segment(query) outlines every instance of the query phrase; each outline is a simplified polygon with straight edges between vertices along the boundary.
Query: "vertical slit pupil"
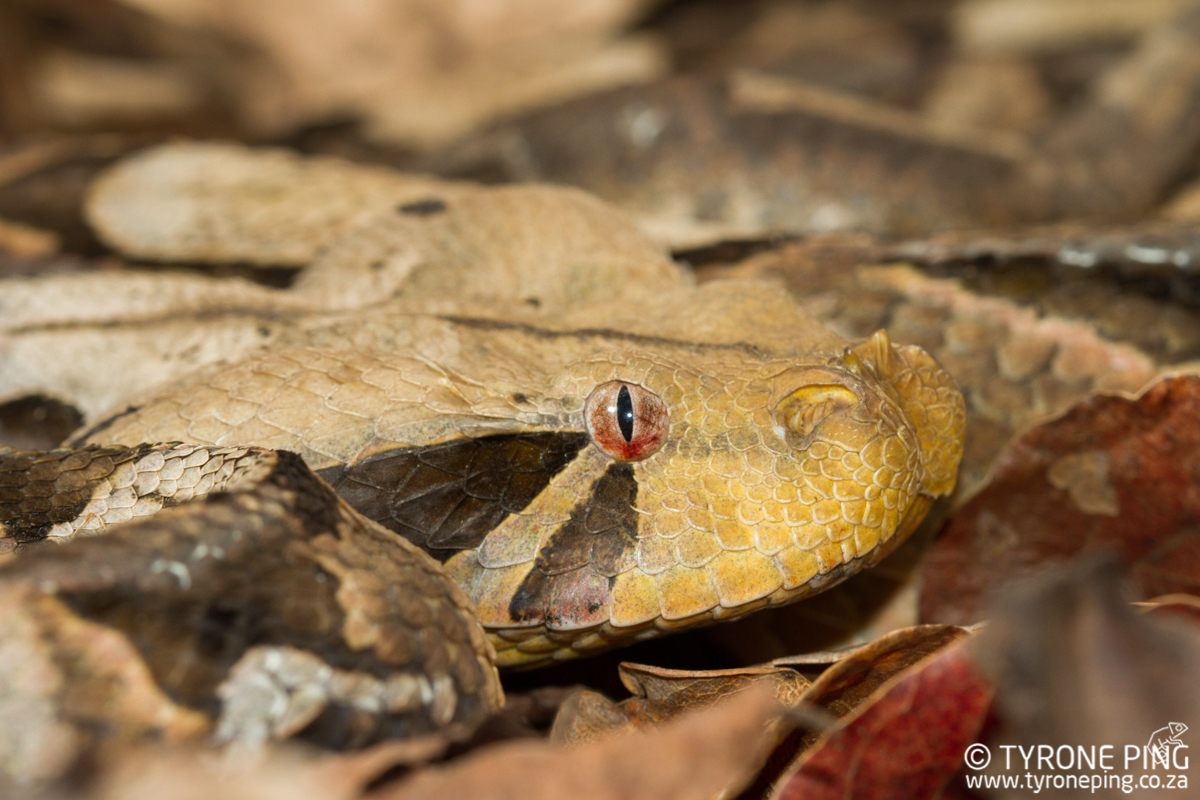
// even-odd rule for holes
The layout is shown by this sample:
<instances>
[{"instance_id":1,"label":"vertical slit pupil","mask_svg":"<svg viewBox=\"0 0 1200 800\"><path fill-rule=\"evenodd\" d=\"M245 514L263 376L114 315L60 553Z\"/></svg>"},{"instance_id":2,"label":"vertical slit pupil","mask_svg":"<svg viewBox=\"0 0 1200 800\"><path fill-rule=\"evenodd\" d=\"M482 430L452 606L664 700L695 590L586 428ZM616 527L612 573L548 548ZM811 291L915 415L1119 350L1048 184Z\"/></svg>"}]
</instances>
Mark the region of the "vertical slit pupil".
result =
<instances>
[{"instance_id":1,"label":"vertical slit pupil","mask_svg":"<svg viewBox=\"0 0 1200 800\"><path fill-rule=\"evenodd\" d=\"M622 435L626 442L632 442L634 427L634 415L631 394L627 386L621 386L617 396L616 414L618 426Z\"/></svg>"}]
</instances>

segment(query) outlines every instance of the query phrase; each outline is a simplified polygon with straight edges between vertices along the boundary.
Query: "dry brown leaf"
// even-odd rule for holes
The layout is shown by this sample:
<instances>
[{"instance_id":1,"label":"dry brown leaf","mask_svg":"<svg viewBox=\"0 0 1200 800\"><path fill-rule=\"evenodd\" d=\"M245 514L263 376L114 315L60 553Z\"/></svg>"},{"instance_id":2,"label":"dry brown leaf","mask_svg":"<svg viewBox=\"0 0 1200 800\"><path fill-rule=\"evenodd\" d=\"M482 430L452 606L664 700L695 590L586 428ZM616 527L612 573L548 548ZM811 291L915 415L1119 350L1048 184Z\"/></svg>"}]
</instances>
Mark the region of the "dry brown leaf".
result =
<instances>
[{"instance_id":1,"label":"dry brown leaf","mask_svg":"<svg viewBox=\"0 0 1200 800\"><path fill-rule=\"evenodd\" d=\"M1133 604L1148 613L1170 615L1178 615L1200 623L1200 597L1188 594L1170 594L1152 598L1146 601Z\"/></svg>"},{"instance_id":2,"label":"dry brown leaf","mask_svg":"<svg viewBox=\"0 0 1200 800\"><path fill-rule=\"evenodd\" d=\"M852 650L823 672L802 695L800 701L824 709L836 717L843 717L853 710L888 680L943 648L967 635L963 628L947 625L921 625L892 632L865 646ZM778 659L772 663L797 667L811 662L809 655L794 659L788 658Z\"/></svg>"},{"instance_id":3,"label":"dry brown leaf","mask_svg":"<svg viewBox=\"0 0 1200 800\"><path fill-rule=\"evenodd\" d=\"M923 569L922 618L946 622L967 622L979 619L981 597L988 589L1047 566L1102 547L1116 548L1140 589L1149 596L1170 592L1200 593L1200 540L1194 530L1200 514L1195 477L1200 466L1195 438L1200 428L1200 378L1184 376L1158 382L1139 397L1097 396L1080 402L1065 415L1025 433L1001 459L990 483L953 518L927 556Z\"/></svg>"},{"instance_id":4,"label":"dry brown leaf","mask_svg":"<svg viewBox=\"0 0 1200 800\"><path fill-rule=\"evenodd\" d=\"M174 117L201 113L206 101L205 88L194 74L169 61L98 56L63 50L47 52L31 67L30 90L36 100L38 115L48 123L69 127L116 125L133 123L150 124Z\"/></svg>"},{"instance_id":5,"label":"dry brown leaf","mask_svg":"<svg viewBox=\"0 0 1200 800\"><path fill-rule=\"evenodd\" d=\"M1188 5L1188 0L1148 0L1136 4L1120 0L966 0L958 5L953 16L954 35L959 47L966 51L983 52L1030 52L1062 50L1092 43L1127 40L1155 25L1169 19Z\"/></svg>"},{"instance_id":6,"label":"dry brown leaf","mask_svg":"<svg viewBox=\"0 0 1200 800\"><path fill-rule=\"evenodd\" d=\"M878 699L883 693L883 687L907 671L914 670L933 654L965 637L966 630L952 626L929 625L913 627L892 632L865 646L832 652L808 654L778 659L773 663L798 669L831 663L804 692L799 701L809 723L808 728L795 730L780 743L755 785L765 787L777 784L784 772L793 768L798 758L810 750L834 721L849 718L863 705Z\"/></svg>"},{"instance_id":7,"label":"dry brown leaf","mask_svg":"<svg viewBox=\"0 0 1200 800\"><path fill-rule=\"evenodd\" d=\"M454 798L549 800L570 797L579 800L706 800L718 796L731 796L751 780L775 741L765 733L781 718L773 693L765 688L749 690L712 707L682 716L656 729L608 739L570 750L543 742L524 741L499 745L467 756L447 766L428 769L403 782L366 795L368 800L392 800Z\"/></svg>"},{"instance_id":8,"label":"dry brown leaf","mask_svg":"<svg viewBox=\"0 0 1200 800\"><path fill-rule=\"evenodd\" d=\"M0 253L23 258L44 258L55 254L61 247L60 237L53 232L18 223L0 219Z\"/></svg>"},{"instance_id":9,"label":"dry brown leaf","mask_svg":"<svg viewBox=\"0 0 1200 800\"><path fill-rule=\"evenodd\" d=\"M621 703L615 702L603 694L589 689L581 689L568 697L561 706L551 729L550 741L561 744L585 744L592 743L622 732L631 733L638 728Z\"/></svg>"},{"instance_id":10,"label":"dry brown leaf","mask_svg":"<svg viewBox=\"0 0 1200 800\"><path fill-rule=\"evenodd\" d=\"M758 4L756 16L746 29L732 34L726 27L722 29L719 44L700 67L705 70L754 69L869 98L894 101L904 100L912 95L921 76L918 45L910 30L876 10L845 3L808 4L784 1ZM705 9L692 6L693 13L703 14ZM688 13L685 6L679 13Z\"/></svg>"},{"instance_id":11,"label":"dry brown leaf","mask_svg":"<svg viewBox=\"0 0 1200 800\"><path fill-rule=\"evenodd\" d=\"M594 741L616 732L654 728L684 713L710 707L723 700L756 687L767 687L782 706L795 705L808 685L809 681L793 670L771 665L736 669L696 671L669 669L625 662L618 667L622 682L634 696L615 704L598 693L585 690L574 694L560 710L551 732L551 742L581 744Z\"/></svg>"},{"instance_id":12,"label":"dry brown leaf","mask_svg":"<svg viewBox=\"0 0 1200 800\"><path fill-rule=\"evenodd\" d=\"M85 211L89 222L106 244L130 257L150 260L204 262L243 262L251 264L301 266L309 263L321 248L343 235L362 218L403 204L434 198L445 200L463 186L378 167L355 165L338 159L306 158L282 149L250 149L234 144L178 143L149 149L122 161L92 184Z\"/></svg>"},{"instance_id":13,"label":"dry brown leaf","mask_svg":"<svg viewBox=\"0 0 1200 800\"><path fill-rule=\"evenodd\" d=\"M959 56L942 67L937 73L934 85L925 96L924 107L926 115L944 125L990 130L1001 130L1024 134L1032 133L1048 121L1052 100L1037 70L1036 64L1029 60L1010 58L984 58Z\"/></svg>"},{"instance_id":14,"label":"dry brown leaf","mask_svg":"<svg viewBox=\"0 0 1200 800\"><path fill-rule=\"evenodd\" d=\"M784 736L785 731L775 731L779 743L749 794L758 797L802 752L820 738L820 731L836 719L850 715L860 704L874 697L882 685L966 635L962 628L935 625L917 627L894 632L866 646L844 652L780 659L773 664L733 670L695 671L671 670L632 664L621 664L621 679L635 696L616 704L597 692L583 691L573 694L560 710L551 736L552 740L579 745L623 733L655 727L684 712L702 708L756 686L768 686L782 705L800 709L798 714L812 730L798 730ZM790 667L837 661L811 684Z\"/></svg>"}]
</instances>

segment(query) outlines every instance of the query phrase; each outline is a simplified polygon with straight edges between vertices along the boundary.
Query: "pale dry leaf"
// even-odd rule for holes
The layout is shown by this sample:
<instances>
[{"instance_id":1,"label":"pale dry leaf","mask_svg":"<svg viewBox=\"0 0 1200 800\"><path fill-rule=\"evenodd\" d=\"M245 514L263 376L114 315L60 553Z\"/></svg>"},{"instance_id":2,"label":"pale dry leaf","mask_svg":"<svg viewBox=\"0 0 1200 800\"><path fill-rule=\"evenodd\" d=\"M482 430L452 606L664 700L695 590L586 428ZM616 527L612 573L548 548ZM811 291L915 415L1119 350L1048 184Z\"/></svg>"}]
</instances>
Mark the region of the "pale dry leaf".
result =
<instances>
[{"instance_id":1,"label":"pale dry leaf","mask_svg":"<svg viewBox=\"0 0 1200 800\"><path fill-rule=\"evenodd\" d=\"M90 188L84 213L99 237L110 246L130 257L153 260L302 266L364 216L430 197L443 198L456 187L431 178L408 175L384 168L355 165L337 159L305 158L281 149L251 149L235 144L178 143L145 150L104 173Z\"/></svg>"},{"instance_id":2,"label":"pale dry leaf","mask_svg":"<svg viewBox=\"0 0 1200 800\"><path fill-rule=\"evenodd\" d=\"M394 800L452 798L547 800L569 797L581 800L708 800L716 796L731 797L751 780L776 740L765 733L779 718L780 711L771 691L754 689L712 707L683 716L655 730L615 737L582 747L567 749L544 742L523 741L489 748L442 767L428 769L403 782L367 795L370 800Z\"/></svg>"},{"instance_id":3,"label":"pale dry leaf","mask_svg":"<svg viewBox=\"0 0 1200 800\"><path fill-rule=\"evenodd\" d=\"M247 760L230 759L199 748L140 748L123 753L115 762L105 765L93 788L78 795L78 800L155 800L159 798L198 800L219 797L229 800L351 800L360 796L366 785L390 769L401 766L416 767L442 755L447 743L435 735L405 740L384 742L359 752L341 753L321 753L293 745L271 745Z\"/></svg>"},{"instance_id":4,"label":"pale dry leaf","mask_svg":"<svg viewBox=\"0 0 1200 800\"><path fill-rule=\"evenodd\" d=\"M246 4L229 0L124 0L128 4L182 26L215 31L264 56L279 84L277 113L261 122L275 128L344 114L364 115L376 130L403 144L429 145L462 134L486 119L543 102L657 77L668 67L660 46L647 40L619 42L619 33L649 8L652 0L588 0L565 6L552 0L387 0L383 2L330 3L323 0L269 0ZM253 101L253 85L244 88L243 106Z\"/></svg>"},{"instance_id":5,"label":"pale dry leaf","mask_svg":"<svg viewBox=\"0 0 1200 800\"><path fill-rule=\"evenodd\" d=\"M956 7L953 17L953 35L959 47L965 51L984 52L1039 52L1063 50L1092 43L1128 39L1148 28L1172 17L1188 5L1188 0L1145 0L1136 4L1120 0L967 0Z\"/></svg>"}]
</instances>

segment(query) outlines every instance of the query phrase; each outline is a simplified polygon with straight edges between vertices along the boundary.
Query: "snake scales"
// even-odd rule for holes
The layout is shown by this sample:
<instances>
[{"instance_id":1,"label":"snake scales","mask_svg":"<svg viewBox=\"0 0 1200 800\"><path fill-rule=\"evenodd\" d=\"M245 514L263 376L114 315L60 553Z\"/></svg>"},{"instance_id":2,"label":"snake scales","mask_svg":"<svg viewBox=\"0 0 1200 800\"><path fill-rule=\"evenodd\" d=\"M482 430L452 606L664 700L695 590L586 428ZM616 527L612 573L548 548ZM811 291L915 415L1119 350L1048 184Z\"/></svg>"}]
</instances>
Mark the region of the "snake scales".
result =
<instances>
[{"instance_id":1,"label":"snake scales","mask_svg":"<svg viewBox=\"0 0 1200 800\"><path fill-rule=\"evenodd\" d=\"M0 454L0 530L18 554L0 568L0 589L13 609L6 635L61 679L57 686L25 694L44 737L68 727L77 737L103 717L112 737L215 735L225 742L295 735L338 747L452 726L467 729L503 700L493 666L531 666L796 600L880 560L911 532L935 498L953 491L965 427L965 406L953 380L919 347L893 345L882 331L863 341L843 341L772 285L717 281L698 288L616 213L576 191L541 188L477 190L454 184L420 200L399 192L328 246L283 303L217 310L189 300L224 333L222 354L160 361L170 382L151 392L128 386L114 413L95 415L64 451ZM109 323L114 370L77 370L75 395L118 393L122 360L146 359L146 350L121 352L122 334L155 341L153 355L180 355L182 346L160 335L179 321L167 314ZM80 342L89 327L70 321L27 323L8 357L20 364L22 341ZM15 743L0 742L10 772L49 770ZM338 277L363 283L358 311L330 295ZM14 659L0 656L0 682L18 682Z\"/></svg>"}]
</instances>

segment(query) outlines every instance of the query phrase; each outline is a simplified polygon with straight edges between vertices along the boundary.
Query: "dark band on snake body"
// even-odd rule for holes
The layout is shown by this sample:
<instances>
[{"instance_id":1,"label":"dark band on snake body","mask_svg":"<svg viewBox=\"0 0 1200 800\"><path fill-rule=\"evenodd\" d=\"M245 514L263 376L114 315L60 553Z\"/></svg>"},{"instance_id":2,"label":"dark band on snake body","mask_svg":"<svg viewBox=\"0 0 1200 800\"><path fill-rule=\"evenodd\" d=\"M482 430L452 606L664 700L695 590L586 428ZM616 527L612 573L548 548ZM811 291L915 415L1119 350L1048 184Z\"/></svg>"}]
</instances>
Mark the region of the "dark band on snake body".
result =
<instances>
[{"instance_id":1,"label":"dark band on snake body","mask_svg":"<svg viewBox=\"0 0 1200 800\"><path fill-rule=\"evenodd\" d=\"M418 448L400 448L375 455L356 464L327 468L319 472L355 510L404 536L443 562L461 550L479 547L485 537L510 515L523 511L590 441L585 433L547 432L490 436Z\"/></svg>"}]
</instances>

